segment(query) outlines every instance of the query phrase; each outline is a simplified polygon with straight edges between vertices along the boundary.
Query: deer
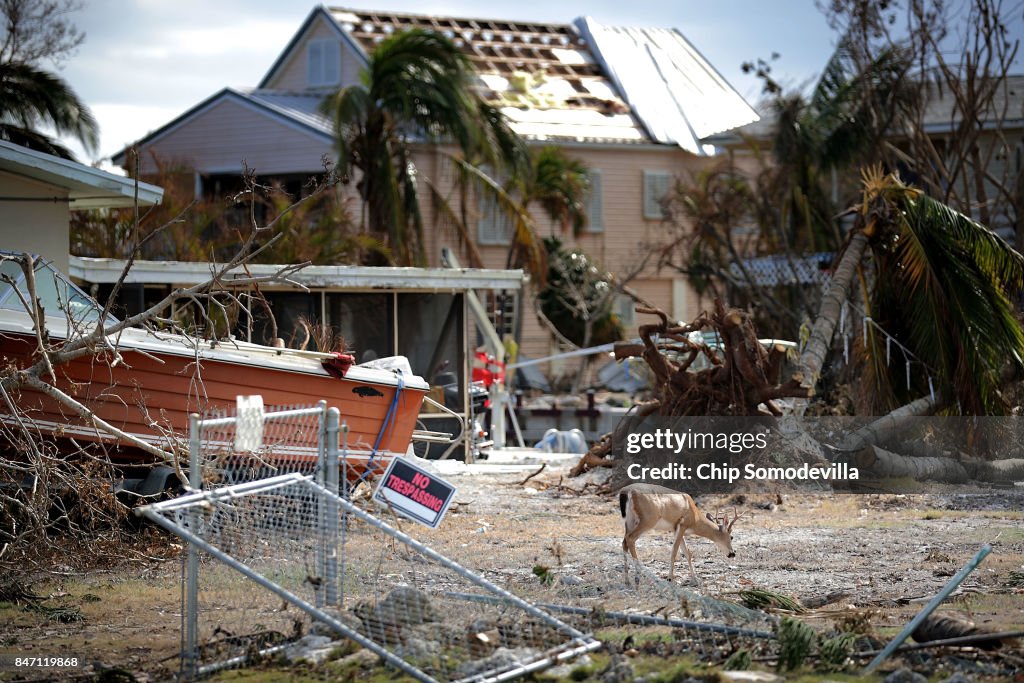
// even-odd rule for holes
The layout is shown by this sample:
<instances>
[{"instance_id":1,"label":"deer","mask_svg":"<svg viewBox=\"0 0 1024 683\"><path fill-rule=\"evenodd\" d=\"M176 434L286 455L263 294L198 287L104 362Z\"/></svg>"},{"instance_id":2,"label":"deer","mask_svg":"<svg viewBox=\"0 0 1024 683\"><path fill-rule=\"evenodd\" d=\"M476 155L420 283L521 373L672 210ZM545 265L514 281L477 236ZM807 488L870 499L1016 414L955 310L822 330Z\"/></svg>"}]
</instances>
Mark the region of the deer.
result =
<instances>
[{"instance_id":1,"label":"deer","mask_svg":"<svg viewBox=\"0 0 1024 683\"><path fill-rule=\"evenodd\" d=\"M713 517L709 514L701 511L690 495L662 486L637 482L619 490L620 511L624 521L625 529L622 544L624 559L624 573L628 582L628 552L639 565L635 544L638 538L651 529L675 532L675 539L670 560L669 581L674 579L674 569L680 545L685 549L691 577L696 585L700 583L694 571L691 553L684 539L684 535L697 535L711 540L730 558L735 556L732 546L732 528L740 516L735 510L731 521L725 517Z\"/></svg>"}]
</instances>

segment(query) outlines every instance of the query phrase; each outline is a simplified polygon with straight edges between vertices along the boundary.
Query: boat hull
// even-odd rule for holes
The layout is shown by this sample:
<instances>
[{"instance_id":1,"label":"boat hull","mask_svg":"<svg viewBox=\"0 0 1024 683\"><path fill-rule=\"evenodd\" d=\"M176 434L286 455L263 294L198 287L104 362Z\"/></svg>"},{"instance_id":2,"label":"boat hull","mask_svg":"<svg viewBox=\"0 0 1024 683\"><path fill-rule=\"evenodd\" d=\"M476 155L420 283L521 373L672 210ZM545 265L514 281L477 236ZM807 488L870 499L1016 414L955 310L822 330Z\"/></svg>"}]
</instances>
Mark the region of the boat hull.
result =
<instances>
[{"instance_id":1,"label":"boat hull","mask_svg":"<svg viewBox=\"0 0 1024 683\"><path fill-rule=\"evenodd\" d=\"M160 350L160 343L137 349L121 342L119 362L109 353L77 359L56 368L56 387L76 399L100 419L144 441L172 453L183 453L188 438L190 413L206 416L234 414L237 395L261 395L266 411L315 405L320 399L340 411L340 419L347 427L345 468L350 481L365 476L367 470L382 471L392 457L406 453L427 387L416 377L406 382L387 372L353 369L342 379L326 373L315 360L266 358L227 347L219 352L208 348L190 356ZM319 435L314 417L300 424L266 422L264 446L249 456L233 449L233 433L223 428L203 433L205 458L217 460L219 470L229 463L253 474L312 470L316 457ZM29 426L67 446L71 441L105 447L113 460L122 464L151 464L154 459L128 441L116 439L50 396L33 390L22 390L16 400L19 416L4 415L9 423L20 417ZM7 331L0 339L0 353L8 364L24 367L31 363L35 339Z\"/></svg>"}]
</instances>

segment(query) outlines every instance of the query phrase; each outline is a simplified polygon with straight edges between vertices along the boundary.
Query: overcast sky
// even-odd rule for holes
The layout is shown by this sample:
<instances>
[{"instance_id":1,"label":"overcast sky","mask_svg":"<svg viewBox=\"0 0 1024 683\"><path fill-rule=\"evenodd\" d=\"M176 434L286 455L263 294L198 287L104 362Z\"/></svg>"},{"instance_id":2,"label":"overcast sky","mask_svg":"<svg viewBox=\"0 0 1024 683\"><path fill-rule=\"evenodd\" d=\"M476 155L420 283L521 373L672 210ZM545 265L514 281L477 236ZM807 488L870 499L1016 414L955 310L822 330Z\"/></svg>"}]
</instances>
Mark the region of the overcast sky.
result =
<instances>
[{"instance_id":1,"label":"overcast sky","mask_svg":"<svg viewBox=\"0 0 1024 683\"><path fill-rule=\"evenodd\" d=\"M77 25L86 33L85 43L63 68L62 74L92 109L101 126L100 158L108 157L224 87L254 87L316 4L281 0L84 0L84 8L75 15ZM659 2L628 0L590 0L573 3L536 0L501 2L474 0L367 0L350 5L356 8L415 12L427 14L565 23L585 14L605 24L677 27L752 105L761 96L758 80L741 72L741 62L778 55L772 74L794 88L813 79L834 49L835 38L813 0L787 0L772 2L761 0L671 0ZM96 161L75 147L82 161Z\"/></svg>"}]
</instances>

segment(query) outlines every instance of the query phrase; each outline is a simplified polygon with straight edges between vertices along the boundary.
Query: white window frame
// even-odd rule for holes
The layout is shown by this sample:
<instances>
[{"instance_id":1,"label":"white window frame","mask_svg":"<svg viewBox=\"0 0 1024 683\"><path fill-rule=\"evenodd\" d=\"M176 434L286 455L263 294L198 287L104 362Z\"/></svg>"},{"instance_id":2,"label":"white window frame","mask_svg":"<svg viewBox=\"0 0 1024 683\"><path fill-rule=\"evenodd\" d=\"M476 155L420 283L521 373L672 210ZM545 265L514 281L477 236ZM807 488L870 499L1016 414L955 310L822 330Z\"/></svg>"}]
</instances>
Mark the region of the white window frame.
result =
<instances>
[{"instance_id":1,"label":"white window frame","mask_svg":"<svg viewBox=\"0 0 1024 683\"><path fill-rule=\"evenodd\" d=\"M650 170L643 170L643 218L651 220L662 220L666 217L660 201L671 191L673 175L670 171ZM660 191L659 185L664 184L664 190Z\"/></svg>"},{"instance_id":2,"label":"white window frame","mask_svg":"<svg viewBox=\"0 0 1024 683\"><path fill-rule=\"evenodd\" d=\"M341 76L341 58L340 41L327 38L310 40L307 45L307 82L310 87L321 87L336 86L340 84Z\"/></svg>"},{"instance_id":3,"label":"white window frame","mask_svg":"<svg viewBox=\"0 0 1024 683\"><path fill-rule=\"evenodd\" d=\"M586 233L605 233L605 226L603 204L603 172L599 169L591 169L587 172L590 187L586 203L587 224L585 229Z\"/></svg>"}]
</instances>

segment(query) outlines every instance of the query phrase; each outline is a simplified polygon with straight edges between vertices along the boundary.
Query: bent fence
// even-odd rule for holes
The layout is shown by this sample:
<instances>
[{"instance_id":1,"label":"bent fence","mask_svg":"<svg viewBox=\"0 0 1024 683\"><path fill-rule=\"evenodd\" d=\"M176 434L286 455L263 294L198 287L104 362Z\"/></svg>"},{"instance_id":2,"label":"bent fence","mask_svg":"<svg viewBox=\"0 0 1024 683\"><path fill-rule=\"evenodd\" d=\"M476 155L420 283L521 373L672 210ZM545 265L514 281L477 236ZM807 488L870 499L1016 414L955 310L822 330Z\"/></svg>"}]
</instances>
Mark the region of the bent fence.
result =
<instances>
[{"instance_id":1,"label":"bent fence","mask_svg":"<svg viewBox=\"0 0 1024 683\"><path fill-rule=\"evenodd\" d=\"M501 681L536 670L598 648L601 643L374 517L305 475L289 474L193 494L143 508L145 516L188 541L191 545L245 580L237 582L216 571L200 571L199 589L219 597L204 604L204 635L182 661L185 676L196 676L282 650L306 632L327 630L360 644L391 665L422 681ZM326 546L328 558L338 560L334 579L317 573L332 562L317 563Z\"/></svg>"}]
</instances>

